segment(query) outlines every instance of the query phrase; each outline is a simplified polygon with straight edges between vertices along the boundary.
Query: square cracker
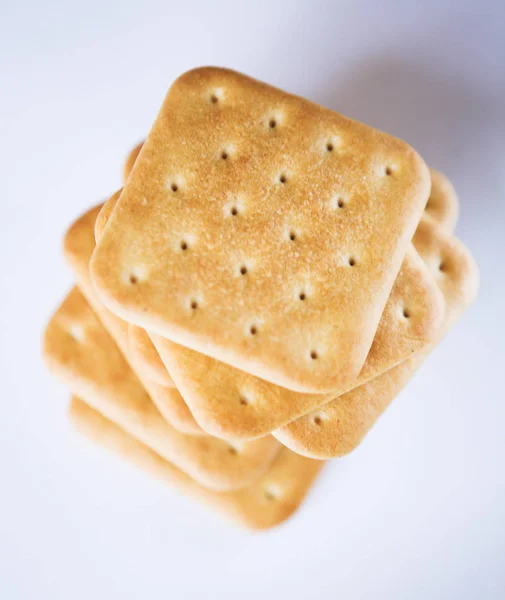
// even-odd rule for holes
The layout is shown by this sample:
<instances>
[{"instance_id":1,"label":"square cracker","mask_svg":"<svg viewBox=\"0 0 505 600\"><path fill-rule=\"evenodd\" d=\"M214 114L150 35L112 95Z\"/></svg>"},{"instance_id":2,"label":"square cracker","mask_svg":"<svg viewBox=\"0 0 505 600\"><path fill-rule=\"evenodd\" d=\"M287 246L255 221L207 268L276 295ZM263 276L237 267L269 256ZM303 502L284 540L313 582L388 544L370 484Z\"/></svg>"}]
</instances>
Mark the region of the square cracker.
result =
<instances>
[{"instance_id":1,"label":"square cracker","mask_svg":"<svg viewBox=\"0 0 505 600\"><path fill-rule=\"evenodd\" d=\"M429 198L425 208L424 214L434 220L443 229L450 234L454 232L459 213L459 201L453 185L449 179L442 173L434 169L430 169L431 183L431 189Z\"/></svg>"},{"instance_id":2,"label":"square cracker","mask_svg":"<svg viewBox=\"0 0 505 600\"><path fill-rule=\"evenodd\" d=\"M137 355L133 352L129 343L128 324L105 308L96 295L89 278L89 261L95 245L94 232L94 226L100 227L100 220L107 212L107 207L112 205L119 195L118 191L104 205L102 209L98 206L88 211L74 222L68 230L64 239L64 254L77 279L78 285L95 312L116 343L163 416L171 425L180 431L189 435L200 435L204 433L193 417L187 405L173 383L169 385L161 384L151 378L144 368L144 364L139 364Z\"/></svg>"},{"instance_id":3,"label":"square cracker","mask_svg":"<svg viewBox=\"0 0 505 600\"><path fill-rule=\"evenodd\" d=\"M453 186L449 179L442 173L434 169L430 169L431 187L429 198L425 208L423 218L429 217L433 219L448 233L453 233L459 212L459 202ZM130 347L136 363L152 380L160 385L174 386L173 381L166 368L148 334L143 328L130 324L128 328ZM106 202L99 214L95 228L95 239L99 238L122 190L120 190ZM123 169L123 181L126 182L143 145L143 141L134 147L128 156Z\"/></svg>"},{"instance_id":4,"label":"square cracker","mask_svg":"<svg viewBox=\"0 0 505 600\"><path fill-rule=\"evenodd\" d=\"M411 358L389 371L327 404L320 410L306 415L275 432L275 436L288 447L306 456L323 459L344 455L356 448L366 434L372 427L382 413L408 382L434 348L435 343L414 354ZM439 333L439 342L476 296L478 287L478 269L470 253L459 240L446 234L443 227L434 225L432 219L426 218L420 224L414 237L414 243L420 255L432 271L446 299L446 310L443 324Z\"/></svg>"},{"instance_id":5,"label":"square cracker","mask_svg":"<svg viewBox=\"0 0 505 600\"><path fill-rule=\"evenodd\" d=\"M233 445L209 436L188 436L171 427L162 417L113 340L103 326L78 288L74 288L65 299L48 324L44 338L44 356L49 367L72 391L105 416L118 424L137 439L171 462L205 487L219 491L238 489L251 483L266 471L280 450L280 444L270 437L247 443Z\"/></svg>"},{"instance_id":6,"label":"square cracker","mask_svg":"<svg viewBox=\"0 0 505 600\"><path fill-rule=\"evenodd\" d=\"M247 528L257 530L271 528L284 521L297 511L312 486L324 463L305 458L286 449L282 449L268 470L252 484L240 490L216 493L201 486L183 472L165 460L148 447L129 435L117 425L103 416L78 398L74 397L71 403L69 415L71 421L78 431L99 445L112 451L158 480L166 482L220 512L226 517Z\"/></svg>"},{"instance_id":7,"label":"square cracker","mask_svg":"<svg viewBox=\"0 0 505 600\"><path fill-rule=\"evenodd\" d=\"M167 370L148 333L143 328L130 324L128 326L128 333L129 347L132 354L139 369L143 370L150 379L160 385L170 386L174 386L173 380Z\"/></svg>"},{"instance_id":8,"label":"square cracker","mask_svg":"<svg viewBox=\"0 0 505 600\"><path fill-rule=\"evenodd\" d=\"M174 343L160 336L150 334L156 347L196 420L208 433L220 437L234 439L253 439L267 434L290 421L334 399L337 394L304 394L285 389L204 355ZM412 247L406 256L383 313L370 351L362 371L350 388L360 385L393 367L435 338L443 317L443 297L431 274ZM95 238L99 240L109 217L113 212L119 196L115 194L104 206L99 215L95 227ZM130 325L130 341L145 337L144 329ZM143 358L155 365L158 361L149 346L149 353L145 347Z\"/></svg>"},{"instance_id":9,"label":"square cracker","mask_svg":"<svg viewBox=\"0 0 505 600\"><path fill-rule=\"evenodd\" d=\"M314 104L228 70L207 67L186 73L172 85L94 254L91 269L96 290L106 306L123 318L190 348L286 388L309 393L323 393L343 389L356 379L366 359L385 304L429 195L430 180L426 165L408 144Z\"/></svg>"},{"instance_id":10,"label":"square cracker","mask_svg":"<svg viewBox=\"0 0 505 600\"><path fill-rule=\"evenodd\" d=\"M446 177L437 171L431 169L432 181L430 196L425 211L424 219L431 218L438 222L442 228L451 233L458 213L458 201L452 185ZM225 378L216 368L214 361L199 356L196 365L201 361L201 369L193 369L192 363L188 362L188 369L181 371L180 376L185 383L186 395L205 394L211 398L221 399L229 397L223 391ZM170 377L145 331L141 328L130 324L129 331L132 350L136 352L137 364L143 363L145 367L157 371L152 375L156 378ZM386 328L379 326L369 358L373 358L374 354L379 355L382 348L381 341L381 332L384 331L384 339L392 341L391 348L397 351L399 357L405 356L404 350ZM96 239L100 237L120 194L116 193L105 205L98 216L95 228ZM297 435L309 437L310 433L305 430L309 422L312 430L312 419L319 423L320 417L316 414L311 414L311 420L300 418L300 423L293 421L290 431L298 431ZM131 153L125 166L125 180L128 175L139 152L139 145ZM240 401L242 406L249 402L249 398L257 395L257 390L249 388L247 396L243 394ZM361 382L365 382L366 375L373 376L373 370L369 367L361 372ZM248 431L261 432L256 422L250 422ZM231 390L240 388L240 381L231 382ZM307 405L303 403L297 410L303 412ZM219 426L218 432L226 431L230 436L230 431ZM406 366L402 369L397 369L397 373L410 370ZM390 367L395 363L394 358L390 355ZM292 400L296 400L296 394L288 393ZM199 382L197 372L203 373ZM236 421L245 426L238 416ZM173 345L174 352L181 347ZM399 288L398 278L394 287ZM273 426L264 424L267 430ZM353 398L348 393L344 398ZM376 373L380 371L376 362ZM232 431L231 435L237 435L237 431ZM438 329L433 321L434 331ZM415 349L408 347L408 353ZM177 364L177 354L173 357ZM212 385L217 380L219 386ZM242 436L250 434L242 432ZM302 396L303 401L309 400ZM227 366L224 371L230 371ZM413 278L417 279L414 271ZM188 353L194 357L195 353ZM212 374L208 380L208 373Z\"/></svg>"}]
</instances>

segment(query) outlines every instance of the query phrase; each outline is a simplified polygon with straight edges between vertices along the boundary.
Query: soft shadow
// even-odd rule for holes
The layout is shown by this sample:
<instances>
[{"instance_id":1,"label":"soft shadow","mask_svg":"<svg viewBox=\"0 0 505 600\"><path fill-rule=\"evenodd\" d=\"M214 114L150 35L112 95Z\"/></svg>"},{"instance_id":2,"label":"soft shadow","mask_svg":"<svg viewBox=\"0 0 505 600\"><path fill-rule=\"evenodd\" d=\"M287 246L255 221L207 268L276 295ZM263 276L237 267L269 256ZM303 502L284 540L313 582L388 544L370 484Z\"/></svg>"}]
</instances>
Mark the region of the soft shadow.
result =
<instances>
[{"instance_id":1,"label":"soft shadow","mask_svg":"<svg viewBox=\"0 0 505 600\"><path fill-rule=\"evenodd\" d=\"M480 197L485 196L486 182L490 191L503 185L503 167L505 131L504 100L497 95L491 95L477 86L462 80L454 73L427 69L424 65L418 65L387 58L373 58L346 78L338 80L318 92L317 100L324 105L404 139L417 149L430 165L447 173L457 186L463 205L475 200L475 193L480 191ZM491 193L486 205L484 218L500 212L503 207L502 201Z\"/></svg>"}]
</instances>

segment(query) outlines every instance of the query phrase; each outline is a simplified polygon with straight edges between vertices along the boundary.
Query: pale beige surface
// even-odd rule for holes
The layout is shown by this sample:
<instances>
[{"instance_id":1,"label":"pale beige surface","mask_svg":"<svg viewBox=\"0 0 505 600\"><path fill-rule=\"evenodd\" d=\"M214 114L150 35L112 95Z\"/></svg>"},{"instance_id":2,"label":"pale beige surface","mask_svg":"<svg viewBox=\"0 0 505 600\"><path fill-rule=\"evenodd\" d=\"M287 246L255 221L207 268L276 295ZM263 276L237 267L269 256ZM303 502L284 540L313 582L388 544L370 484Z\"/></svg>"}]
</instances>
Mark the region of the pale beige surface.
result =
<instances>
[{"instance_id":1,"label":"pale beige surface","mask_svg":"<svg viewBox=\"0 0 505 600\"><path fill-rule=\"evenodd\" d=\"M300 391L321 393L341 389L354 380L363 366L388 297L428 197L430 185L428 168L415 152L403 142L316 105L227 70L209 68L192 71L179 78L171 88L90 263L95 286L104 303L121 317L277 384ZM303 291L307 301L299 301Z\"/></svg>"},{"instance_id":2,"label":"pale beige surface","mask_svg":"<svg viewBox=\"0 0 505 600\"><path fill-rule=\"evenodd\" d=\"M105 416L113 421L207 488L221 491L241 488L251 483L266 471L280 450L280 444L271 437L247 443L233 445L209 436L190 436L182 434L164 420L118 348L79 290L75 287L65 299L48 324L44 338L44 356L49 367L72 391Z\"/></svg>"},{"instance_id":3,"label":"pale beige surface","mask_svg":"<svg viewBox=\"0 0 505 600\"><path fill-rule=\"evenodd\" d=\"M425 208L425 214L433 219L448 233L453 233L455 228L459 213L459 201L455 190L450 180L442 173L434 169L430 169L431 181L432 182L430 195Z\"/></svg>"},{"instance_id":4,"label":"pale beige surface","mask_svg":"<svg viewBox=\"0 0 505 600\"><path fill-rule=\"evenodd\" d=\"M89 278L89 260L95 245L94 234L94 228L97 222L99 230L101 216L107 212L108 201L102 209L98 206L88 211L74 222L65 235L64 244L64 253L67 261L73 270L80 288L106 328L115 340L124 355L148 392L151 398L167 421L181 432L194 435L200 435L204 433L194 419L188 407L177 390L173 387L161 385L149 378L144 372L142 364L137 364L135 357L131 352L128 333L128 324L104 307L96 295ZM115 193L110 200L114 201L119 195Z\"/></svg>"},{"instance_id":5,"label":"pale beige surface","mask_svg":"<svg viewBox=\"0 0 505 600\"><path fill-rule=\"evenodd\" d=\"M312 486L324 463L302 457L286 449L282 449L268 470L250 486L237 491L216 493L197 484L194 480L158 455L147 446L137 441L118 426L74 396L70 407L69 416L76 429L98 444L116 453L128 462L146 472L155 479L168 483L205 504L219 511L226 517L250 529L266 529L278 525L296 512Z\"/></svg>"},{"instance_id":6,"label":"pale beige surface","mask_svg":"<svg viewBox=\"0 0 505 600\"><path fill-rule=\"evenodd\" d=\"M435 346L433 343L393 369L344 395L315 412L306 415L275 432L275 436L288 447L306 456L317 458L329 458L346 454L356 447L391 402L407 383ZM431 219L422 219L414 237L414 243L420 255L433 273L446 299L446 313L439 335L439 341L450 327L474 299L478 288L478 269L470 253L459 240L445 233L442 227L434 225Z\"/></svg>"}]
</instances>

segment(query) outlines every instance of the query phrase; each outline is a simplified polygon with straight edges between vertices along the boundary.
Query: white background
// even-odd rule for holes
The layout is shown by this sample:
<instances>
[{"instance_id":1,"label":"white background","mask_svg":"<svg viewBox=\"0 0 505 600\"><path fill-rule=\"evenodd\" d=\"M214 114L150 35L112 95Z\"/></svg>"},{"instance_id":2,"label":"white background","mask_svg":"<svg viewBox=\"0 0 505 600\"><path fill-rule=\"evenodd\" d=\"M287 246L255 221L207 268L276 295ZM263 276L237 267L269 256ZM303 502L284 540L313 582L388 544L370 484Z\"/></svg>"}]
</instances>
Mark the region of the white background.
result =
<instances>
[{"instance_id":1,"label":"white background","mask_svg":"<svg viewBox=\"0 0 505 600\"><path fill-rule=\"evenodd\" d=\"M0 599L268 598L417 599L503 598L505 594L505 396L504 392L505 284L505 5L502 0L385 2L295 0L282 2L159 1L73 2L0 0L0 316L1 361L0 384ZM61 257L62 233L76 216L118 188L122 163L130 147L146 134L170 82L183 71L204 63L233 67L401 136L415 146L430 164L446 172L455 183L463 205L457 233L476 255L481 271L481 292L475 304L356 452L328 466L301 511L282 527L260 535L244 532L162 485L152 481L77 437L66 424L67 391L47 374L39 354L43 326L73 280Z\"/></svg>"}]
</instances>

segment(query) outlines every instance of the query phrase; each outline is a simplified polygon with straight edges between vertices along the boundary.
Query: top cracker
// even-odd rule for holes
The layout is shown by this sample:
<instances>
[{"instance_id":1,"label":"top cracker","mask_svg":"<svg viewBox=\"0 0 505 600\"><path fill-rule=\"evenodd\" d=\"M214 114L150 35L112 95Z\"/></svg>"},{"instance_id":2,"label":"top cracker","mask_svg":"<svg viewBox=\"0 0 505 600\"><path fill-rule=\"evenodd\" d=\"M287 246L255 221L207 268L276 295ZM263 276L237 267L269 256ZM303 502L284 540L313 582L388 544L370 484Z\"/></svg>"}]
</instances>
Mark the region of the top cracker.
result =
<instances>
[{"instance_id":1,"label":"top cracker","mask_svg":"<svg viewBox=\"0 0 505 600\"><path fill-rule=\"evenodd\" d=\"M91 272L97 291L106 305L123 318L183 345L294 391L323 393L342 388L356 378L367 356L384 307L430 192L430 176L424 161L405 143L329 110L229 70L205 67L183 74L170 89L92 259Z\"/></svg>"}]
</instances>

